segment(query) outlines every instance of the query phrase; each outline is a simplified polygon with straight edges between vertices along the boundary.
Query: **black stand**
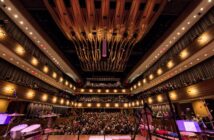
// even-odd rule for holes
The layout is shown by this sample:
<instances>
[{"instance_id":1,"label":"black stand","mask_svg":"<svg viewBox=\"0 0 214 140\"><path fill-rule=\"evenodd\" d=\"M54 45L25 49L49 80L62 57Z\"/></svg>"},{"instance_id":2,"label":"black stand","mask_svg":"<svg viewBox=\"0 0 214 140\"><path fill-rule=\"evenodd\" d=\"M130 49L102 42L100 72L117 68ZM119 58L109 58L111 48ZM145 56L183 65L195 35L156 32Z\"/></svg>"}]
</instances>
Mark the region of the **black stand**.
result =
<instances>
[{"instance_id":1,"label":"black stand","mask_svg":"<svg viewBox=\"0 0 214 140\"><path fill-rule=\"evenodd\" d=\"M182 140L179 129L176 122L176 117L172 104L171 100L169 96L169 95L168 91L166 94L167 98L169 104L170 110L172 114L173 121L175 125L178 136L179 140Z\"/></svg>"},{"instance_id":2,"label":"black stand","mask_svg":"<svg viewBox=\"0 0 214 140\"><path fill-rule=\"evenodd\" d=\"M144 110L146 117L147 127L148 129L149 139L152 140L151 135L149 124L147 113L146 108L144 106ZM144 102L145 104L145 101Z\"/></svg>"}]
</instances>

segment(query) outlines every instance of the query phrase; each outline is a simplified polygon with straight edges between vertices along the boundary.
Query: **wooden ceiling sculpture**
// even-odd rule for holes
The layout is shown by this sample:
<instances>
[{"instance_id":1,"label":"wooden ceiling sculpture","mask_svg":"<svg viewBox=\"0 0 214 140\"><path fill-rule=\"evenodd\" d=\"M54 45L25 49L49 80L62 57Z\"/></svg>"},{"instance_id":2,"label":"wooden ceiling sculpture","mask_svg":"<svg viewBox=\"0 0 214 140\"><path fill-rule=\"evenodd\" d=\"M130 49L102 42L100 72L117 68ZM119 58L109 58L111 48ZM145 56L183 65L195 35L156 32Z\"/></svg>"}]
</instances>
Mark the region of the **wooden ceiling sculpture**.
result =
<instances>
[{"instance_id":1,"label":"wooden ceiling sculpture","mask_svg":"<svg viewBox=\"0 0 214 140\"><path fill-rule=\"evenodd\" d=\"M84 0L72 0L68 1L62 0L54 0L52 1L44 0L45 5L51 14L53 18L67 38L72 41L75 47L76 51L81 63L81 68L85 71L97 71L120 72L124 71L127 61L134 46L145 34L150 28L156 20L160 14L167 0Z\"/></svg>"}]
</instances>

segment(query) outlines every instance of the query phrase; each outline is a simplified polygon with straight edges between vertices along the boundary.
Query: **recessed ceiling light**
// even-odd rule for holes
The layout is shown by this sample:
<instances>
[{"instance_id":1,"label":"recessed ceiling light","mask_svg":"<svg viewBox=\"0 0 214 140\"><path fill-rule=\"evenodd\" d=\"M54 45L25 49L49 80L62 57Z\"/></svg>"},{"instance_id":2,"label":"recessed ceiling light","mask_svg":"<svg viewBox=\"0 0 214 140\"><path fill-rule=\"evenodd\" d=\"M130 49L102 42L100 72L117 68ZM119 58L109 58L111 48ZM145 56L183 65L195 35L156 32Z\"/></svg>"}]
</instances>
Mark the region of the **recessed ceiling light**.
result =
<instances>
[{"instance_id":1,"label":"recessed ceiling light","mask_svg":"<svg viewBox=\"0 0 214 140\"><path fill-rule=\"evenodd\" d=\"M18 22L22 25L25 23L22 21Z\"/></svg>"},{"instance_id":2,"label":"recessed ceiling light","mask_svg":"<svg viewBox=\"0 0 214 140\"><path fill-rule=\"evenodd\" d=\"M179 55L182 59L186 59L189 55L189 53L187 49L185 49L181 51Z\"/></svg>"},{"instance_id":3,"label":"recessed ceiling light","mask_svg":"<svg viewBox=\"0 0 214 140\"><path fill-rule=\"evenodd\" d=\"M1 0L1 2L4 2L4 0Z\"/></svg>"},{"instance_id":4,"label":"recessed ceiling light","mask_svg":"<svg viewBox=\"0 0 214 140\"><path fill-rule=\"evenodd\" d=\"M192 17L196 18L198 16L195 15Z\"/></svg>"},{"instance_id":5,"label":"recessed ceiling light","mask_svg":"<svg viewBox=\"0 0 214 140\"><path fill-rule=\"evenodd\" d=\"M16 14L13 16L16 18L18 18L18 15Z\"/></svg>"},{"instance_id":6,"label":"recessed ceiling light","mask_svg":"<svg viewBox=\"0 0 214 140\"><path fill-rule=\"evenodd\" d=\"M187 24L190 24L190 21L188 21Z\"/></svg>"},{"instance_id":7,"label":"recessed ceiling light","mask_svg":"<svg viewBox=\"0 0 214 140\"><path fill-rule=\"evenodd\" d=\"M208 0L209 3L213 1L212 0Z\"/></svg>"},{"instance_id":8,"label":"recessed ceiling light","mask_svg":"<svg viewBox=\"0 0 214 140\"><path fill-rule=\"evenodd\" d=\"M34 34L32 33L34 32L29 32L30 35Z\"/></svg>"},{"instance_id":9,"label":"recessed ceiling light","mask_svg":"<svg viewBox=\"0 0 214 140\"><path fill-rule=\"evenodd\" d=\"M203 6L201 9L200 7L200 11L203 11L204 10Z\"/></svg>"},{"instance_id":10,"label":"recessed ceiling light","mask_svg":"<svg viewBox=\"0 0 214 140\"><path fill-rule=\"evenodd\" d=\"M197 62L198 61L201 59L197 58Z\"/></svg>"},{"instance_id":11,"label":"recessed ceiling light","mask_svg":"<svg viewBox=\"0 0 214 140\"><path fill-rule=\"evenodd\" d=\"M182 27L182 30L185 30L185 27Z\"/></svg>"},{"instance_id":12,"label":"recessed ceiling light","mask_svg":"<svg viewBox=\"0 0 214 140\"><path fill-rule=\"evenodd\" d=\"M208 54L204 54L205 57L209 55Z\"/></svg>"},{"instance_id":13,"label":"recessed ceiling light","mask_svg":"<svg viewBox=\"0 0 214 140\"><path fill-rule=\"evenodd\" d=\"M7 7L7 10L10 11L12 10L11 7Z\"/></svg>"},{"instance_id":14,"label":"recessed ceiling light","mask_svg":"<svg viewBox=\"0 0 214 140\"><path fill-rule=\"evenodd\" d=\"M168 69L169 68L172 68L174 65L173 61L171 59L167 64Z\"/></svg>"},{"instance_id":15,"label":"recessed ceiling light","mask_svg":"<svg viewBox=\"0 0 214 140\"><path fill-rule=\"evenodd\" d=\"M180 32L177 32L177 35L180 35Z\"/></svg>"}]
</instances>

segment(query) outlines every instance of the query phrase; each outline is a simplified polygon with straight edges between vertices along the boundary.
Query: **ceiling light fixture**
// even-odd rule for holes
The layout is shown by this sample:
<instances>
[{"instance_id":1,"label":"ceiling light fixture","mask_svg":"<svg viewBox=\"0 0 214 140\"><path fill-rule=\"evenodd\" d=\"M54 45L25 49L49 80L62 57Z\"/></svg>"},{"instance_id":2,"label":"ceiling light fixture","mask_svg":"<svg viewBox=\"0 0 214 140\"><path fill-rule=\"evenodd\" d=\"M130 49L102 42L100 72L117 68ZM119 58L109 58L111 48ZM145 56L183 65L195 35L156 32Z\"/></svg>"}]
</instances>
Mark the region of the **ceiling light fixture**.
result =
<instances>
[{"instance_id":1,"label":"ceiling light fixture","mask_svg":"<svg viewBox=\"0 0 214 140\"><path fill-rule=\"evenodd\" d=\"M167 66L169 69L173 67L174 65L173 61L171 59L167 64Z\"/></svg>"},{"instance_id":2,"label":"ceiling light fixture","mask_svg":"<svg viewBox=\"0 0 214 140\"><path fill-rule=\"evenodd\" d=\"M185 59L189 56L189 53L187 49L185 49L181 51L180 54L180 58Z\"/></svg>"},{"instance_id":3,"label":"ceiling light fixture","mask_svg":"<svg viewBox=\"0 0 214 140\"><path fill-rule=\"evenodd\" d=\"M163 73L162 69L160 67L157 71L157 74L160 75Z\"/></svg>"},{"instance_id":4,"label":"ceiling light fixture","mask_svg":"<svg viewBox=\"0 0 214 140\"><path fill-rule=\"evenodd\" d=\"M31 62L32 65L37 66L39 62L38 61L35 57L32 57Z\"/></svg>"},{"instance_id":5,"label":"ceiling light fixture","mask_svg":"<svg viewBox=\"0 0 214 140\"><path fill-rule=\"evenodd\" d=\"M21 45L17 45L14 50L18 55L23 56L25 54L25 50Z\"/></svg>"}]
</instances>

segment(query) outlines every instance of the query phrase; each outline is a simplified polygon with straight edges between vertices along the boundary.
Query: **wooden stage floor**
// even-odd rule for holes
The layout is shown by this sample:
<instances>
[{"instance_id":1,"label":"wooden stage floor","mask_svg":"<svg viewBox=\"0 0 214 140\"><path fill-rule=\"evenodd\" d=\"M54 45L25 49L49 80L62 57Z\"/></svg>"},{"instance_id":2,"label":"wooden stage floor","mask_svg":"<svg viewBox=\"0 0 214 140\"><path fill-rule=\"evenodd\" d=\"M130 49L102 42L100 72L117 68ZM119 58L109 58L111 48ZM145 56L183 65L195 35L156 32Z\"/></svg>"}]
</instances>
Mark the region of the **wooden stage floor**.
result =
<instances>
[{"instance_id":1,"label":"wooden stage floor","mask_svg":"<svg viewBox=\"0 0 214 140\"><path fill-rule=\"evenodd\" d=\"M131 140L131 136L129 135L105 135L105 139L103 135L81 135L80 134L79 139L78 138L78 136L76 135L50 135L48 138L48 140L124 140ZM143 136L137 135L135 139L136 140L146 140ZM45 140L45 138L44 136L42 140Z\"/></svg>"}]
</instances>

